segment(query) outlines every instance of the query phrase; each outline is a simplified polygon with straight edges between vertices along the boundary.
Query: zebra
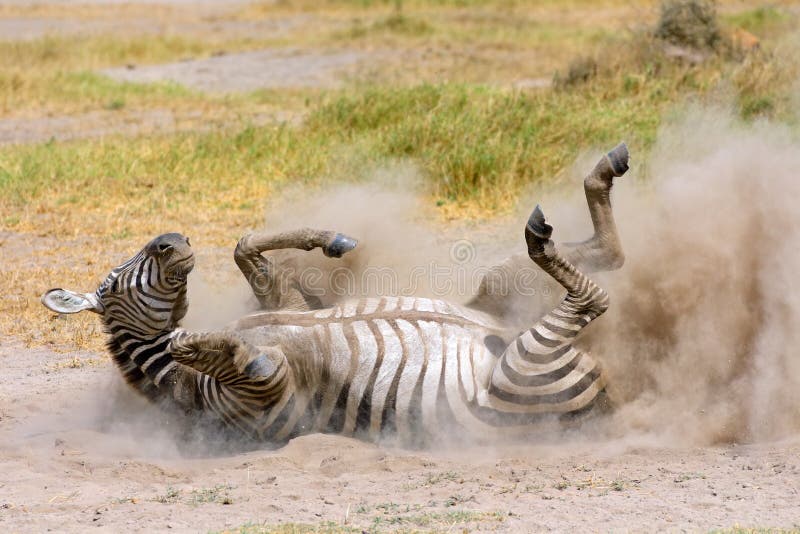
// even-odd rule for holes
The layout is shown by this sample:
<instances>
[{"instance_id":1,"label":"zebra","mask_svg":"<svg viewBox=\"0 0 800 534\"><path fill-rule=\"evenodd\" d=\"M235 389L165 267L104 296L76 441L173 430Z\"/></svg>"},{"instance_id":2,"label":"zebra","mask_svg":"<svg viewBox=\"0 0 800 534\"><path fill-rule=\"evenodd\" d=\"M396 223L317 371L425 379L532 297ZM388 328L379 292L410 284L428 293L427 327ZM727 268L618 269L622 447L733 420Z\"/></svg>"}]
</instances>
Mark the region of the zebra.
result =
<instances>
[{"instance_id":1,"label":"zebra","mask_svg":"<svg viewBox=\"0 0 800 534\"><path fill-rule=\"evenodd\" d=\"M306 292L263 252L285 248L320 249L327 256L337 258L356 248L357 240L343 234L306 228L274 235L253 232L240 239L233 256L263 308L216 332L190 332L179 327L187 309L187 277L194 267L194 255L188 238L174 232L156 237L128 261L113 270L93 294L56 288L42 295L43 305L58 313L94 312L101 316L111 357L129 385L153 402L166 402L186 414L209 414L232 432L262 442L282 444L296 436L317 432L334 433L374 441L393 436L409 446L426 446L444 435L490 440L498 436L529 436L540 423L570 424L610 408L605 379L598 360L573 344L583 329L608 309L609 295L582 271L617 270L624 260L610 204L612 180L628 171L628 151L624 142L603 156L583 183L595 233L584 242L556 247L551 239L553 230L537 204L523 229L529 258L567 291L560 303L520 334L504 325L501 299L490 290L495 276L512 268L508 261L486 276L477 295L464 306L435 299L389 296L351 300L327 307Z\"/></svg>"}]
</instances>

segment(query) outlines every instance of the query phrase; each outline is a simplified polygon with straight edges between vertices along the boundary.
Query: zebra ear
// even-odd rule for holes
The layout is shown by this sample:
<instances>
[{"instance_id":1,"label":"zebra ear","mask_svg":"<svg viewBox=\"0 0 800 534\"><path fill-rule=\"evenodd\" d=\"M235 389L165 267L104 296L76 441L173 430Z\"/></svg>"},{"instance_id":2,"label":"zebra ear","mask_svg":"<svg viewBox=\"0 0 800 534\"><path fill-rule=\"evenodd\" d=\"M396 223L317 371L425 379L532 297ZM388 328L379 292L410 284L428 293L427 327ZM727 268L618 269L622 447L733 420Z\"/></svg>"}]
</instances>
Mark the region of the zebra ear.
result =
<instances>
[{"instance_id":1,"label":"zebra ear","mask_svg":"<svg viewBox=\"0 0 800 534\"><path fill-rule=\"evenodd\" d=\"M103 305L99 302L95 294L91 293L87 293L83 294L59 288L55 288L48 291L41 297L41 301L44 306L53 311L59 313L69 314L87 310L97 313L102 313L104 309Z\"/></svg>"}]
</instances>

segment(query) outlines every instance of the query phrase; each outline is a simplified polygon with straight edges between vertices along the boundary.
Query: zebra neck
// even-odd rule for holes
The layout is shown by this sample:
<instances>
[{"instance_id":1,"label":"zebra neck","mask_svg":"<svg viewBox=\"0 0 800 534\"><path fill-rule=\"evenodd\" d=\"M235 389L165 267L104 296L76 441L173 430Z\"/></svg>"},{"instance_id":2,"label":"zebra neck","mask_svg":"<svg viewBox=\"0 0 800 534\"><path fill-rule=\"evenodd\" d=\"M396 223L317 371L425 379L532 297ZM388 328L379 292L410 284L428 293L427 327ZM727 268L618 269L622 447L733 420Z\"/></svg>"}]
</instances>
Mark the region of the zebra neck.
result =
<instances>
[{"instance_id":1,"label":"zebra neck","mask_svg":"<svg viewBox=\"0 0 800 534\"><path fill-rule=\"evenodd\" d=\"M169 343L175 334L175 330L166 330L156 334L144 335L140 333L131 331L119 326L107 327L108 336L107 347L127 382L133 386L146 388L150 384L156 387L171 375L177 364L172 358L169 348Z\"/></svg>"}]
</instances>

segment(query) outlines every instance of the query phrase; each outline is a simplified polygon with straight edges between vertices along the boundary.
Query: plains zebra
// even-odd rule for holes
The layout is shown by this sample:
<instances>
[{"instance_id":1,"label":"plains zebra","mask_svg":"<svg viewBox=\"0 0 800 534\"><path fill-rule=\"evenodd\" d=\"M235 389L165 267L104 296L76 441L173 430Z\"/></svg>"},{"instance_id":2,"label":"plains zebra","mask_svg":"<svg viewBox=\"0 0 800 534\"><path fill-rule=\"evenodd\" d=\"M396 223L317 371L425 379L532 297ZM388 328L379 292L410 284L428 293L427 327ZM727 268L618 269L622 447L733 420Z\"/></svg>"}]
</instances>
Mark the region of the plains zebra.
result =
<instances>
[{"instance_id":1,"label":"plains zebra","mask_svg":"<svg viewBox=\"0 0 800 534\"><path fill-rule=\"evenodd\" d=\"M113 270L94 293L83 294L53 288L42 297L45 306L62 314L88 310L101 314L108 336L108 348L128 383L152 400L169 400L187 412L213 413L225 425L255 439L278 443L308 432L340 433L375 440L386 434L396 434L404 443L419 444L442 433L462 432L479 439L524 434L542 420L571 420L606 405L604 377L595 359L572 345L578 333L608 308L608 295L578 269L616 269L623 259L608 197L614 179L627 171L628 150L623 143L604 156L584 182L595 231L593 238L572 246L563 257L550 239L552 231L538 205L524 226L529 258L567 290L561 303L521 334L510 333L501 320L486 310L498 308L497 297L488 290L491 279L466 307L437 300L406 297L367 298L324 308L295 285L281 283L281 269L260 254L278 248L322 249L327 256L339 257L357 244L342 234L305 229L274 236L255 234L241 239L234 256L265 310L243 317L222 332L190 333L177 326L187 311L186 280L195 260L188 239L176 233L157 237L131 259Z\"/></svg>"}]
</instances>

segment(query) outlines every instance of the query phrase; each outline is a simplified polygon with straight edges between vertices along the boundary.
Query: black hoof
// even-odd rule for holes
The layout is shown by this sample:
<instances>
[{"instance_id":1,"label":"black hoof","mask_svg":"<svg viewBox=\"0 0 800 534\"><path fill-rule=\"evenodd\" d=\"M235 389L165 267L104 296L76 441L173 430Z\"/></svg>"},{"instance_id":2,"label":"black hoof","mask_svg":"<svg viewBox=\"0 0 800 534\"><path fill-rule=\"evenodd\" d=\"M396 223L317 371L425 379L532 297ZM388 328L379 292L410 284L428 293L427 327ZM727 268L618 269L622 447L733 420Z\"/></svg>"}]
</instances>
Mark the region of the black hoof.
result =
<instances>
[{"instance_id":1,"label":"black hoof","mask_svg":"<svg viewBox=\"0 0 800 534\"><path fill-rule=\"evenodd\" d=\"M607 156L611 165L614 176L618 177L623 175L629 168L628 164L629 156L628 148L624 142L622 142L609 152L608 152Z\"/></svg>"},{"instance_id":2,"label":"black hoof","mask_svg":"<svg viewBox=\"0 0 800 534\"><path fill-rule=\"evenodd\" d=\"M340 233L337 233L332 241L328 245L323 248L323 252L326 256L334 258L339 258L356 247L358 242L354 239Z\"/></svg>"},{"instance_id":3,"label":"black hoof","mask_svg":"<svg viewBox=\"0 0 800 534\"><path fill-rule=\"evenodd\" d=\"M254 359L245 367L244 372L249 377L257 379L262 378L266 378L272 375L275 371L275 366L266 355L262 354Z\"/></svg>"},{"instance_id":4,"label":"black hoof","mask_svg":"<svg viewBox=\"0 0 800 534\"><path fill-rule=\"evenodd\" d=\"M529 232L541 239L547 240L552 236L553 227L546 223L544 215L539 205L537 205L530 216L526 226L526 233Z\"/></svg>"}]
</instances>

